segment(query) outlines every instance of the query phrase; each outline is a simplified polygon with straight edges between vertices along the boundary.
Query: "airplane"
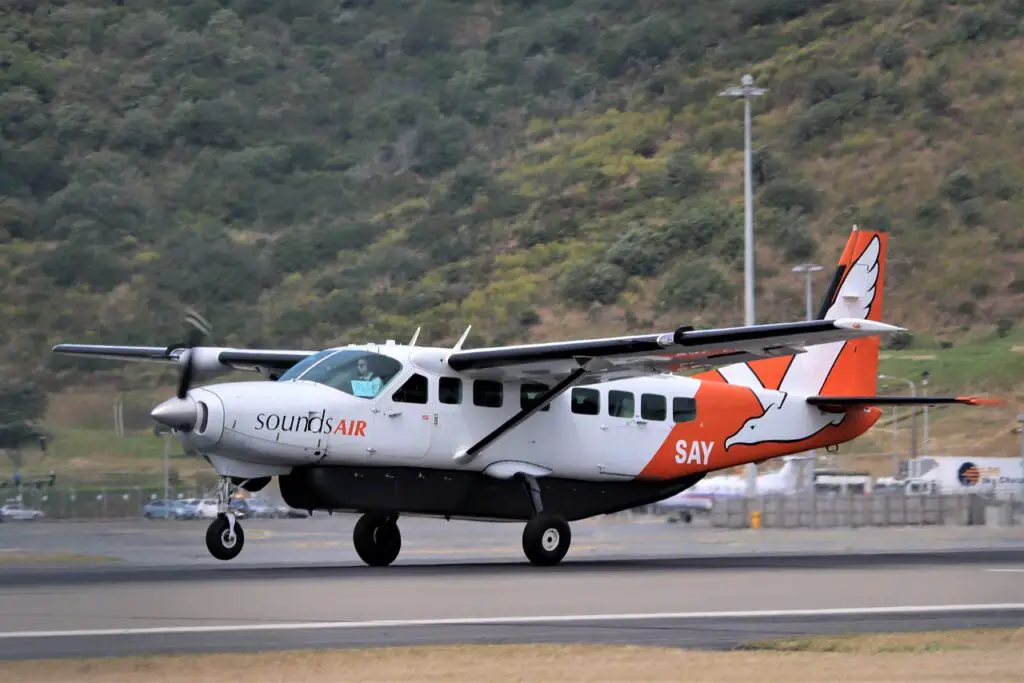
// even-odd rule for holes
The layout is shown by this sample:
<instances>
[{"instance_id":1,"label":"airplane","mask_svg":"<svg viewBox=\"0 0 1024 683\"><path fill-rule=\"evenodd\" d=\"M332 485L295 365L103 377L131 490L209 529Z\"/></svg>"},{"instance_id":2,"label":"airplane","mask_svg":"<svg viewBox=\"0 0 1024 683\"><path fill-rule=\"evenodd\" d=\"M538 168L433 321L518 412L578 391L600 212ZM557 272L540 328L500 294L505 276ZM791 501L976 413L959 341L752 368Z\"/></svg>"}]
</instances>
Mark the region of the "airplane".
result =
<instances>
[{"instance_id":1,"label":"airplane","mask_svg":"<svg viewBox=\"0 0 1024 683\"><path fill-rule=\"evenodd\" d=\"M683 326L671 331L613 337L463 349L469 327L452 348L417 346L418 329L409 343L351 344L316 350L229 348L201 344L213 332L208 322L192 310L185 316L190 328L186 342L163 347L57 343L52 352L82 357L170 363L179 366L177 394L153 408L151 418L171 429L184 448L201 454L220 477L217 489L218 513L205 533L208 552L221 561L238 556L245 534L228 505L233 492L258 492L276 476L284 502L297 510L361 513L351 533L357 555L369 566L389 566L401 552L400 514L494 522L525 522L521 547L531 565L554 566L566 556L572 539L569 522L650 504L687 490L711 472L817 448L834 447L864 434L882 415L878 406L905 403L992 404L983 397L878 397L876 391L879 338L904 329L881 321L887 234L853 228L816 320L706 329ZM193 378L249 369L268 379L192 387ZM674 374L692 368L704 371L690 377Z\"/></svg>"},{"instance_id":2,"label":"airplane","mask_svg":"<svg viewBox=\"0 0 1024 683\"><path fill-rule=\"evenodd\" d=\"M706 477L684 491L660 501L653 506L656 510L679 514L685 523L691 521L693 513L709 513L714 501L747 496L747 477L739 475L721 475ZM782 455L783 465L779 470L758 475L756 479L756 490L762 494L790 493L796 490L799 484L800 462L809 462L813 464L815 457L811 455Z\"/></svg>"}]
</instances>

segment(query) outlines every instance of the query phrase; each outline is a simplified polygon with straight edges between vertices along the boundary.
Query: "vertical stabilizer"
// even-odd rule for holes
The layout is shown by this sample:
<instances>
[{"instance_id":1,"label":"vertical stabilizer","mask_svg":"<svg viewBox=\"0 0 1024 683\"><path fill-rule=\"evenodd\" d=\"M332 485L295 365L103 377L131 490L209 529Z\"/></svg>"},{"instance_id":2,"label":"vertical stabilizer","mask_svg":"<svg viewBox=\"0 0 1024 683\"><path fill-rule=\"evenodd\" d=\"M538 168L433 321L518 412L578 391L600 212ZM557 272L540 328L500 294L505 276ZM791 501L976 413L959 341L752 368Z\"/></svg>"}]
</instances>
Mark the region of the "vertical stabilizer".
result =
<instances>
[{"instance_id":1,"label":"vertical stabilizer","mask_svg":"<svg viewBox=\"0 0 1024 683\"><path fill-rule=\"evenodd\" d=\"M877 372L880 340L878 336L873 336L809 347L804 353L729 365L698 375L698 379L719 381L757 388L773 389L805 395L875 395L877 386ZM860 230L854 228L841 256L833 282L823 299L818 319L857 318L880 321L882 312L887 235L878 231Z\"/></svg>"}]
</instances>

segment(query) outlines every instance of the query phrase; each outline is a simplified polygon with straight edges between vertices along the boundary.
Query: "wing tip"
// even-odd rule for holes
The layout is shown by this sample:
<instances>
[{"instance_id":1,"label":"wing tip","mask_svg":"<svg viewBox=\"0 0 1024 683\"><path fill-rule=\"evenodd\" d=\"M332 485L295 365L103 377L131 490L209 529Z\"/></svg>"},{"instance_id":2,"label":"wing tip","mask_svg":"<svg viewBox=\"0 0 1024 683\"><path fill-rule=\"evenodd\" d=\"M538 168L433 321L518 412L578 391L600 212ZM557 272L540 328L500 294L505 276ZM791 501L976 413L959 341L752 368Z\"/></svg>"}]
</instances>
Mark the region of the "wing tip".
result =
<instances>
[{"instance_id":1,"label":"wing tip","mask_svg":"<svg viewBox=\"0 0 1024 683\"><path fill-rule=\"evenodd\" d=\"M907 331L906 328L878 321L858 318L837 318L832 321L833 325L839 329L843 329L860 331L869 334L890 334Z\"/></svg>"},{"instance_id":2,"label":"wing tip","mask_svg":"<svg viewBox=\"0 0 1024 683\"><path fill-rule=\"evenodd\" d=\"M979 406L992 406L1005 405L1007 400L998 397L984 396L956 396L957 401L968 405Z\"/></svg>"}]
</instances>

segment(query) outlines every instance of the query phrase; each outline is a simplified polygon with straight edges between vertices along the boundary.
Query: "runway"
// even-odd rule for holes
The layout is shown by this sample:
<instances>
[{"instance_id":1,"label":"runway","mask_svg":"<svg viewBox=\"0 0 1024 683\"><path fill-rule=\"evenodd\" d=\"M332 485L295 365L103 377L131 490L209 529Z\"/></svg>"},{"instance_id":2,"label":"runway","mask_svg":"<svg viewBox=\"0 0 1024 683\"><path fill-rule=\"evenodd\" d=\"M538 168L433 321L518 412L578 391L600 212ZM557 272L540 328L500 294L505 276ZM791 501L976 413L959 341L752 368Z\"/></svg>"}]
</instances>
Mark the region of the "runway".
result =
<instances>
[{"instance_id":1,"label":"runway","mask_svg":"<svg viewBox=\"0 0 1024 683\"><path fill-rule=\"evenodd\" d=\"M730 648L768 637L798 634L1024 625L1024 536L1021 529L877 529L764 532L727 531L638 520L610 520L574 525L574 548L561 567L531 568L520 555L518 526L406 520L402 526L409 550L390 568L369 568L358 564L350 547L351 519L248 521L246 548L237 560L222 564L205 555L202 523L10 524L0 528L0 547L45 558L30 566L0 565L0 659L446 643L631 643L677 647ZM72 562L52 558L57 551L80 556Z\"/></svg>"}]
</instances>

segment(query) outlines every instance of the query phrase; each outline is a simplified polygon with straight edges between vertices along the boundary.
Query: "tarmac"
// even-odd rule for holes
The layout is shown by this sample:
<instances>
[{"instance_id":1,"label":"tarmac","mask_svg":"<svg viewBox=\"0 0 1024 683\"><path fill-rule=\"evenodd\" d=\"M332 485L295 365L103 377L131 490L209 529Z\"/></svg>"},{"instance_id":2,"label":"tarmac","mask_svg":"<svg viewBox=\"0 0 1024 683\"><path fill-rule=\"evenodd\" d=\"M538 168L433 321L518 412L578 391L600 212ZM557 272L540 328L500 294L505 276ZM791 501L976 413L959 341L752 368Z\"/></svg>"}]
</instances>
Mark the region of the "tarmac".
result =
<instances>
[{"instance_id":1,"label":"tarmac","mask_svg":"<svg viewBox=\"0 0 1024 683\"><path fill-rule=\"evenodd\" d=\"M1024 626L1024 527L934 527L730 530L664 522L660 517L607 517L573 523L573 546L561 566L534 568L522 557L520 524L497 524L402 518L403 550L395 564L386 568L363 567L351 546L352 515L304 519L243 521L247 541L240 557L225 563L209 557L204 545L205 522L135 521L0 524L0 659L11 659L445 643L629 643L677 647L732 648L769 637L821 633Z\"/></svg>"}]
</instances>

